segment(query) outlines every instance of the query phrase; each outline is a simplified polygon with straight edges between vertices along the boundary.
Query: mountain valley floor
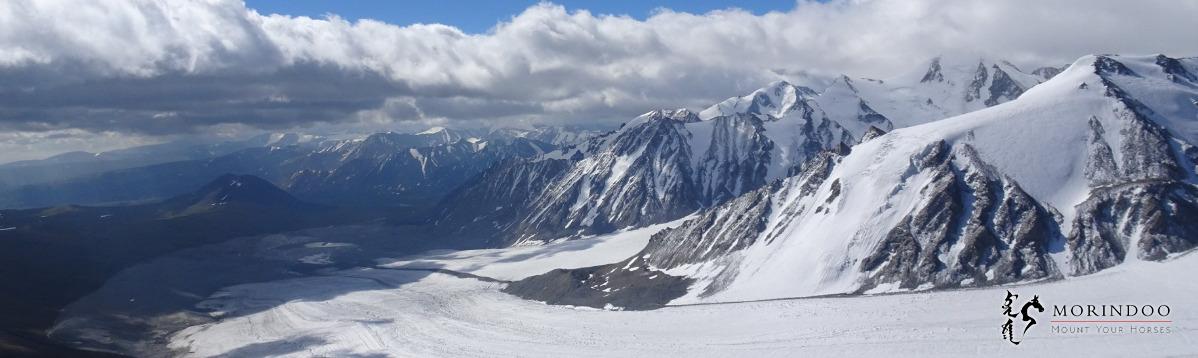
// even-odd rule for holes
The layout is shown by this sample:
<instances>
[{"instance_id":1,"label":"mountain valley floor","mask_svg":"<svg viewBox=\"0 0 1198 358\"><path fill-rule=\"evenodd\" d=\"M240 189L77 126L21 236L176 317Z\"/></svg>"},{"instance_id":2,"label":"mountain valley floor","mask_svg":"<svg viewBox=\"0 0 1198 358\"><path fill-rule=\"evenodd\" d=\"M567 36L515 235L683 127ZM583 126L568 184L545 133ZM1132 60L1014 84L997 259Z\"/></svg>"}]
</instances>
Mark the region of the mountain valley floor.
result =
<instances>
[{"instance_id":1,"label":"mountain valley floor","mask_svg":"<svg viewBox=\"0 0 1198 358\"><path fill-rule=\"evenodd\" d=\"M547 271L567 261L554 256L587 254L587 258L604 257L614 263L628 256L629 247L644 245L647 236L642 230L590 239L590 243L565 242L544 247L433 254L402 259L399 263L420 262L420 270L379 267L341 270L317 276L227 287L198 305L221 319L187 328L169 336L169 347L176 353L191 356L786 356L802 353L819 355L954 356L1079 356L1190 355L1198 344L1198 283L1186 277L1198 268L1198 255L1185 255L1162 262L1131 262L1100 273L1053 282L963 290L846 297L807 298L669 307L648 311L624 311L548 305L499 292L505 284L486 275L508 280ZM1171 311L1167 317L1139 318L1170 321L1151 323L1059 323L1050 321L1086 319L1053 317L1053 305L1120 304L1170 305ZM1019 295L1018 305L1035 295L1047 310L1033 314L1038 321L1015 346L1002 337L1003 301L1008 290ZM474 271L486 280L426 269L480 268L497 262L507 264ZM1025 325L1015 317L1016 333ZM1136 327L1157 327L1148 333Z\"/></svg>"}]
</instances>

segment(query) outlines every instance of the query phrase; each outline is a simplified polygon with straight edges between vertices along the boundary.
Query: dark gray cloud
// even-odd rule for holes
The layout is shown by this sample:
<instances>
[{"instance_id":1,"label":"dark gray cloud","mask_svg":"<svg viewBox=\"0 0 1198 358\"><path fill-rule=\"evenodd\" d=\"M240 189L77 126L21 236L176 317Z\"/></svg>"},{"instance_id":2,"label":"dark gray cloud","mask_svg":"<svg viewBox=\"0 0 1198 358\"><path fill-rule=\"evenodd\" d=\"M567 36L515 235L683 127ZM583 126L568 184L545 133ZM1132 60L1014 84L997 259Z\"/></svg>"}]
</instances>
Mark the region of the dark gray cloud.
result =
<instances>
[{"instance_id":1,"label":"dark gray cloud","mask_svg":"<svg viewBox=\"0 0 1198 358\"><path fill-rule=\"evenodd\" d=\"M1184 56L1197 54L1198 1L1154 0L1130 2L1111 0L990 1L932 0L835 0L825 3L801 1L790 11L756 15L735 9L695 15L664 10L645 20L572 12L548 3L534 6L484 34L468 34L444 25L398 26L379 22L260 15L237 0L116 0L110 1L10 0L0 2L0 132L11 138L46 138L32 133L150 136L203 132L227 127L273 129L313 126L383 127L411 123L550 121L572 123L621 120L656 107L699 107L778 79L846 73L861 76L883 77L914 68L935 55L983 55L1031 65L1067 63L1088 53L1165 53Z\"/></svg>"},{"instance_id":2,"label":"dark gray cloud","mask_svg":"<svg viewBox=\"0 0 1198 358\"><path fill-rule=\"evenodd\" d=\"M0 129L15 130L60 129L71 128L165 134L184 132L219 124L240 123L263 128L286 128L309 122L345 120L359 111L380 107L387 98L414 94L402 81L389 79L368 71L352 72L326 65L298 64L265 73L238 74L234 73L200 74L174 72L145 77L103 77L74 81L29 81L50 75L30 75L14 69L0 71L0 114Z\"/></svg>"}]
</instances>

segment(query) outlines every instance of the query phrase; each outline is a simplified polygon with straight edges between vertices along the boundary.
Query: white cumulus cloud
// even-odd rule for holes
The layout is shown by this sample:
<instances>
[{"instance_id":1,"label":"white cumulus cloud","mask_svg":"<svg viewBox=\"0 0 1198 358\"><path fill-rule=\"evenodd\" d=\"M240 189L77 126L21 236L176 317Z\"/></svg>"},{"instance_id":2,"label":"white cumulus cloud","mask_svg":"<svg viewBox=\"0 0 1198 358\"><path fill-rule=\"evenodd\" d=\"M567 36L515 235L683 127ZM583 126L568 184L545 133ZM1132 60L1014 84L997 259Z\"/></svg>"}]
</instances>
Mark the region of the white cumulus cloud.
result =
<instances>
[{"instance_id":1,"label":"white cumulus cloud","mask_svg":"<svg viewBox=\"0 0 1198 358\"><path fill-rule=\"evenodd\" d=\"M801 1L788 11L758 15L734 9L695 14L662 10L644 20L565 9L550 3L537 4L482 34L468 34L450 26L432 24L398 25L369 20L349 21L334 16L320 19L261 14L235 0L11 0L0 2L0 131L19 132L78 130L152 136L193 132L230 124L259 128L290 128L299 126L373 123L383 126L419 121L443 123L458 121L549 121L581 123L620 120L656 107L700 107L778 79L841 74L881 77L916 69L933 56L989 56L1029 66L1062 65L1089 53L1164 53L1175 56L1198 55L1198 1L1190 0L1022 0L1000 1L944 0L834 0L826 3Z\"/></svg>"}]
</instances>

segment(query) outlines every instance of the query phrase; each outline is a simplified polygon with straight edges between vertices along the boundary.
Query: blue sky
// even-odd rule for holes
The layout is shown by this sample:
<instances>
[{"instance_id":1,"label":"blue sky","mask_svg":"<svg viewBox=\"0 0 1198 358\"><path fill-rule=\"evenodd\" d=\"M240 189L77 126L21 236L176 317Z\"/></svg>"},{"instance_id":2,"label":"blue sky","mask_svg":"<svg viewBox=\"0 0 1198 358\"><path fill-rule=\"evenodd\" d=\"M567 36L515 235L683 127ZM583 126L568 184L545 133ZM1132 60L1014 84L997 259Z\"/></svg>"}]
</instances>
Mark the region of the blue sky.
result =
<instances>
[{"instance_id":1,"label":"blue sky","mask_svg":"<svg viewBox=\"0 0 1198 358\"><path fill-rule=\"evenodd\" d=\"M417 23L440 23L454 26L468 33L483 33L500 21L504 21L540 1L535 0L505 1L470 0L364 0L342 1L314 0L246 0L247 5L263 14L276 13L297 16L321 17L325 14L332 13L351 20L367 18L402 25ZM689 0L644 1L628 0L591 1L581 0L560 0L551 2L566 6L570 11L585 9L597 14L628 15L638 19L645 19L656 9L665 7L676 11L703 13L713 10L735 7L761 14L771 11L786 11L794 7L795 0L753 0L741 1Z\"/></svg>"}]
</instances>

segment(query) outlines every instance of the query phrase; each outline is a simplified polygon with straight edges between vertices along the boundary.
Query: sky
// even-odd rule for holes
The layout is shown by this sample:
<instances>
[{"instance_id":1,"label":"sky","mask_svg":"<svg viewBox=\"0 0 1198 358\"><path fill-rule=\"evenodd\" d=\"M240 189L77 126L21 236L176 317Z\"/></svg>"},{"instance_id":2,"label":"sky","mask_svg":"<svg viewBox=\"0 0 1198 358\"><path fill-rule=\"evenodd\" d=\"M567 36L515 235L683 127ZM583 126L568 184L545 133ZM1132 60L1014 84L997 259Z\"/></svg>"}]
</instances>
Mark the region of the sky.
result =
<instances>
[{"instance_id":1,"label":"sky","mask_svg":"<svg viewBox=\"0 0 1198 358\"><path fill-rule=\"evenodd\" d=\"M371 19L393 24L404 25L419 23L436 23L453 26L467 33L476 34L485 33L501 21L507 21L527 8L539 4L539 0L508 1L480 0L455 1L435 0L407 0L403 1L381 0L330 1L325 0L250 0L245 3L262 14L279 14L320 18L332 13L348 20ZM660 1L634 0L582 1L554 1L568 10L587 10L596 14L626 15L643 21L659 9L668 9L679 12L704 13L714 10L737 8L761 15L771 11L788 11L796 5L795 0L760 0L744 1L682 0Z\"/></svg>"},{"instance_id":2,"label":"sky","mask_svg":"<svg viewBox=\"0 0 1198 358\"><path fill-rule=\"evenodd\" d=\"M795 81L839 75L880 78L922 69L930 58L982 56L1033 66L1066 64L1083 55L1097 53L1198 55L1198 0L1009 0L853 0L722 3L708 1L618 2L383 1L175 0L0 0L0 162L41 157L72 150L99 151L190 136L237 137L268 131L291 131L320 134L422 129L431 126L522 126L536 123L582 125L618 123L655 108L700 108L780 79Z\"/></svg>"}]
</instances>

